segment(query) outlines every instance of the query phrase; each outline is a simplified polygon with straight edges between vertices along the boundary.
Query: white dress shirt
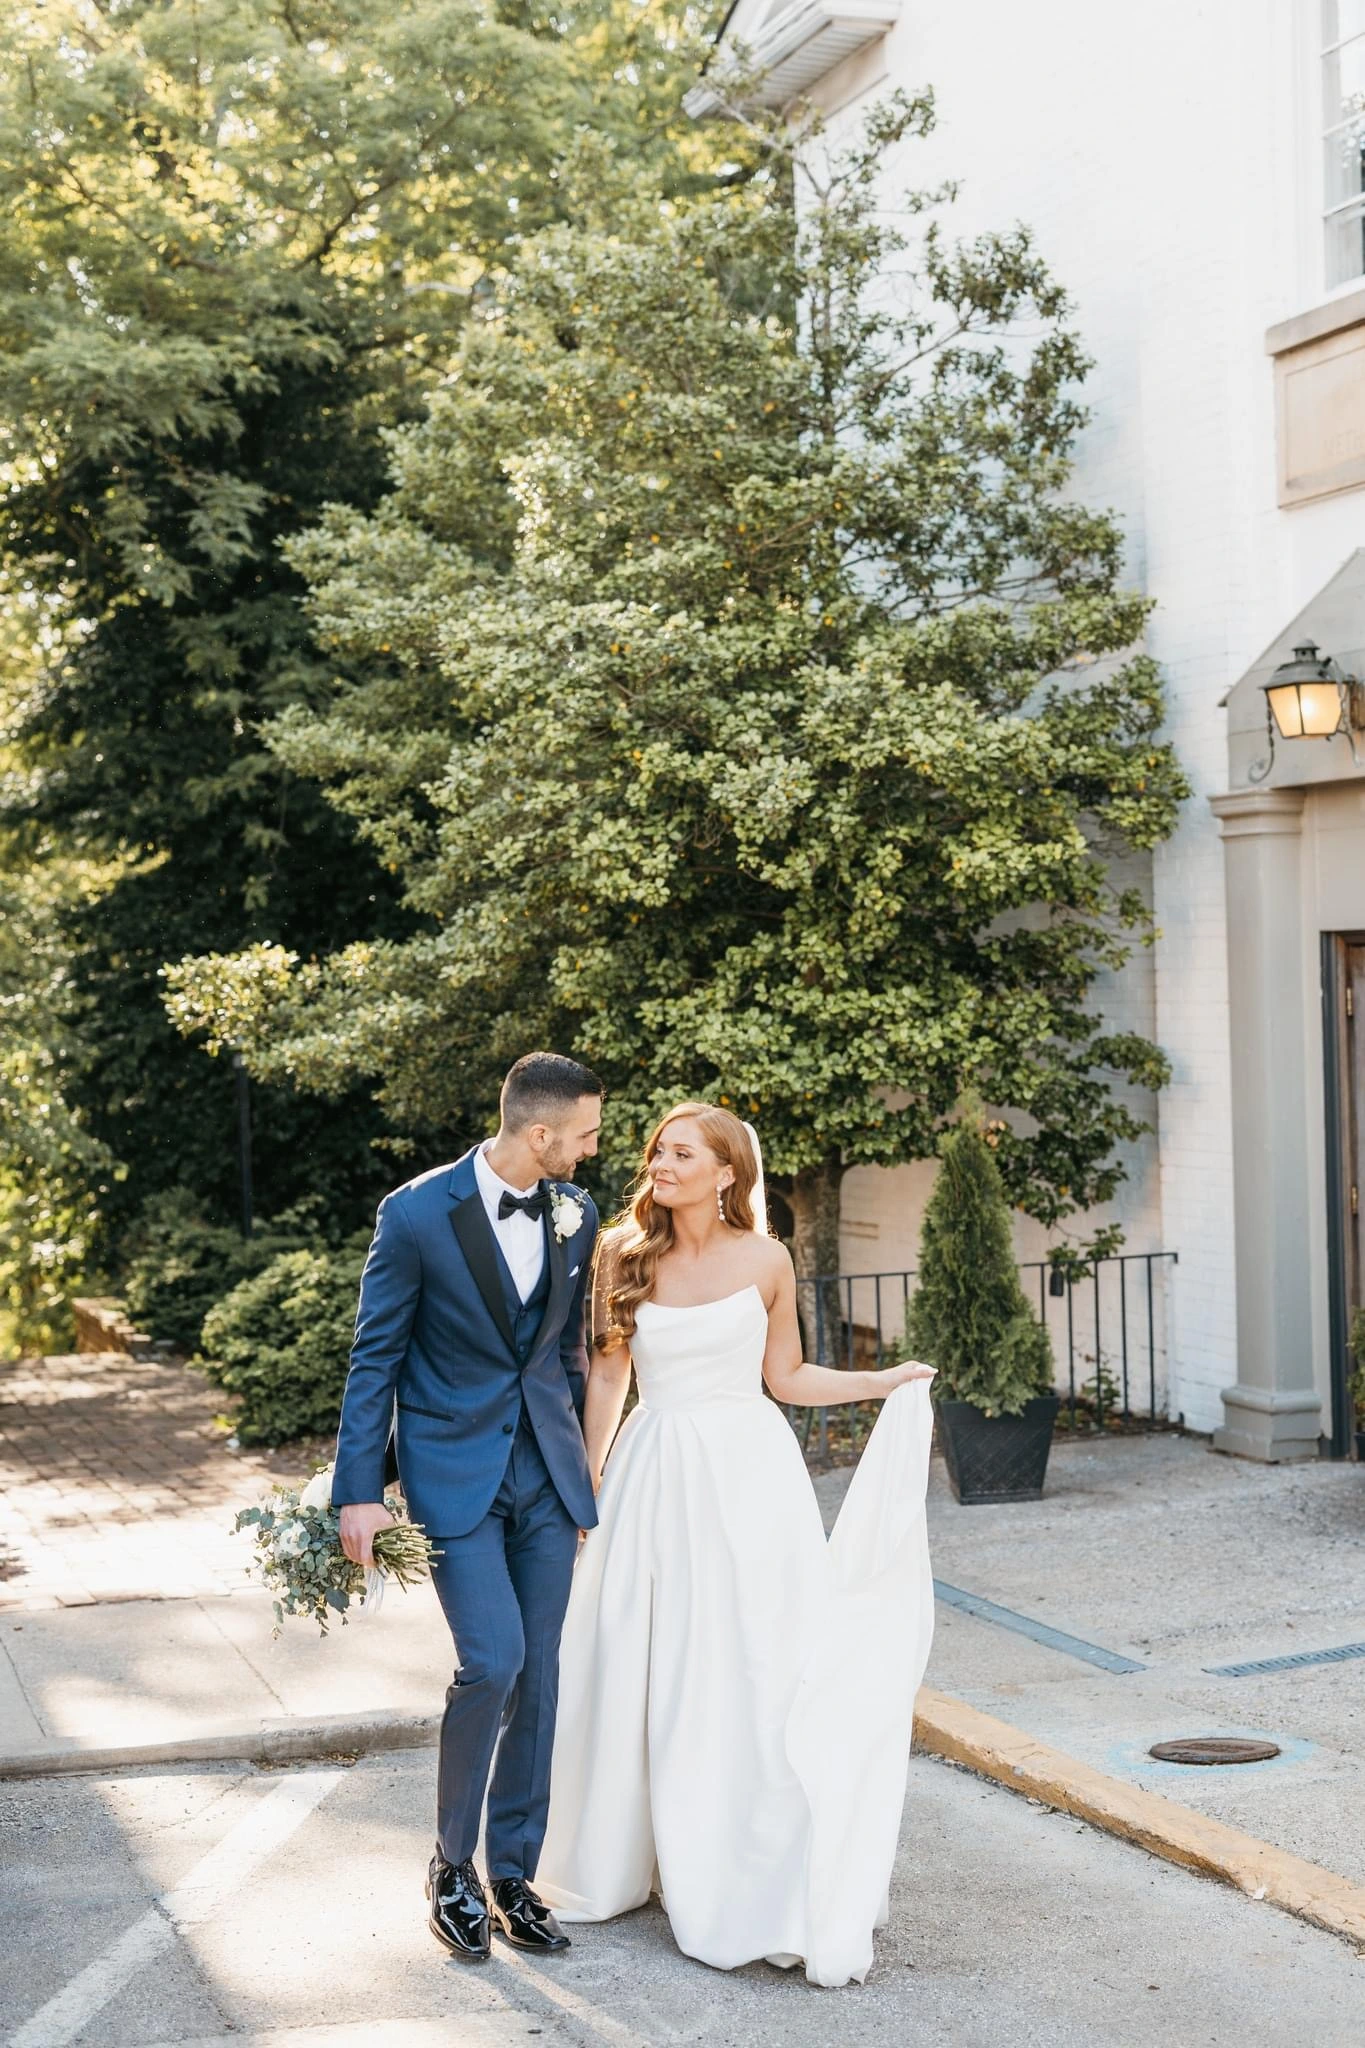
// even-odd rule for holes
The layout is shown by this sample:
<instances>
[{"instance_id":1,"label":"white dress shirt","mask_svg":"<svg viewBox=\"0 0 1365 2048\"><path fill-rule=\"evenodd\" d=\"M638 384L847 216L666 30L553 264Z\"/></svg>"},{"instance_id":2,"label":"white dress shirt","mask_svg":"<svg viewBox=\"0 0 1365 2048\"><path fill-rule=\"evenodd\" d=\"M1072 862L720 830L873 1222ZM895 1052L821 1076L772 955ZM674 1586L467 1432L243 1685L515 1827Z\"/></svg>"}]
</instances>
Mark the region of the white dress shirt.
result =
<instances>
[{"instance_id":1,"label":"white dress shirt","mask_svg":"<svg viewBox=\"0 0 1365 2048\"><path fill-rule=\"evenodd\" d=\"M526 1302L540 1280L545 1260L545 1243L543 1221L519 1211L500 1219L498 1212L502 1193L507 1192L522 1198L537 1191L538 1182L526 1189L514 1188L493 1170L487 1159L488 1146L484 1145L475 1152L474 1163L476 1183L493 1232L521 1300Z\"/></svg>"}]
</instances>

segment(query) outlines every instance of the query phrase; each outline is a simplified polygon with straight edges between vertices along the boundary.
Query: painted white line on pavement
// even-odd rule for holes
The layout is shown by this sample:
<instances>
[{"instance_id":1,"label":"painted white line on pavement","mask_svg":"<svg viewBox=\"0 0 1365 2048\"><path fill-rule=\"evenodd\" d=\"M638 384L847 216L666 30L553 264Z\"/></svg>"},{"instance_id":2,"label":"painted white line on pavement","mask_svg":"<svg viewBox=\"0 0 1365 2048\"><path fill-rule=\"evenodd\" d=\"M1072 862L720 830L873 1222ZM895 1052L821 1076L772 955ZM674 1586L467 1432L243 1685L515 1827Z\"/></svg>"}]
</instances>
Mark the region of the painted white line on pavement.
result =
<instances>
[{"instance_id":1,"label":"painted white line on pavement","mask_svg":"<svg viewBox=\"0 0 1365 2048\"><path fill-rule=\"evenodd\" d=\"M66 2048L137 1972L174 1942L176 1931L207 1919L306 1820L344 1774L336 1770L302 1773L279 1781L179 1882L10 2037L9 2048Z\"/></svg>"},{"instance_id":2,"label":"painted white line on pavement","mask_svg":"<svg viewBox=\"0 0 1365 2048\"><path fill-rule=\"evenodd\" d=\"M332 2023L277 2029L246 2035L238 2033L155 2044L155 2048L525 2048L529 2020L534 2024L538 2016L523 2009L506 2009L484 2014L451 2014L445 2017ZM550 2025L540 2028L540 2048L563 2048L567 2038ZM581 2030L573 2028L573 2048L582 2042Z\"/></svg>"},{"instance_id":3,"label":"painted white line on pavement","mask_svg":"<svg viewBox=\"0 0 1365 2048\"><path fill-rule=\"evenodd\" d=\"M43 2006L11 2038L11 2048L64 2048L134 1975L175 1942L173 1926L154 1908L149 1910L77 1977Z\"/></svg>"},{"instance_id":4,"label":"painted white line on pavement","mask_svg":"<svg viewBox=\"0 0 1365 2048\"><path fill-rule=\"evenodd\" d=\"M304 1771L281 1779L160 1902L161 1909L178 1926L192 1926L221 1909L225 1897L231 1897L259 1865L268 1859L316 1809L346 1773L336 1770Z\"/></svg>"}]
</instances>

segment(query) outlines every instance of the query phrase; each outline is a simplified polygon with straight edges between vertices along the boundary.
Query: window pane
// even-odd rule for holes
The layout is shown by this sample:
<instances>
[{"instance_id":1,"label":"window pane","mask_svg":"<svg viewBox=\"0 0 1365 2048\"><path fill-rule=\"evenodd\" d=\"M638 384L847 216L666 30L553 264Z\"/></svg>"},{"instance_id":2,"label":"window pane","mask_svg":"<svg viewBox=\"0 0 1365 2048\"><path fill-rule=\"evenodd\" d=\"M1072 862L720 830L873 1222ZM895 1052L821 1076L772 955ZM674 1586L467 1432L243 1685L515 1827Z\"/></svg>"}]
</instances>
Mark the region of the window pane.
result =
<instances>
[{"instance_id":1,"label":"window pane","mask_svg":"<svg viewBox=\"0 0 1365 2048\"><path fill-rule=\"evenodd\" d=\"M1350 122L1327 137L1324 143L1324 186L1326 207L1331 208L1365 191L1365 115Z\"/></svg>"},{"instance_id":2,"label":"window pane","mask_svg":"<svg viewBox=\"0 0 1365 2048\"><path fill-rule=\"evenodd\" d=\"M1335 218L1327 223L1326 273L1329 288L1365 274L1365 207Z\"/></svg>"},{"instance_id":3,"label":"window pane","mask_svg":"<svg viewBox=\"0 0 1365 2048\"><path fill-rule=\"evenodd\" d=\"M1331 128L1365 110L1365 35L1361 35L1323 58L1323 109L1324 127Z\"/></svg>"},{"instance_id":4,"label":"window pane","mask_svg":"<svg viewBox=\"0 0 1365 2048\"><path fill-rule=\"evenodd\" d=\"M1323 46L1335 43L1358 33L1365 32L1365 0L1324 0L1322 11L1323 19Z\"/></svg>"}]
</instances>

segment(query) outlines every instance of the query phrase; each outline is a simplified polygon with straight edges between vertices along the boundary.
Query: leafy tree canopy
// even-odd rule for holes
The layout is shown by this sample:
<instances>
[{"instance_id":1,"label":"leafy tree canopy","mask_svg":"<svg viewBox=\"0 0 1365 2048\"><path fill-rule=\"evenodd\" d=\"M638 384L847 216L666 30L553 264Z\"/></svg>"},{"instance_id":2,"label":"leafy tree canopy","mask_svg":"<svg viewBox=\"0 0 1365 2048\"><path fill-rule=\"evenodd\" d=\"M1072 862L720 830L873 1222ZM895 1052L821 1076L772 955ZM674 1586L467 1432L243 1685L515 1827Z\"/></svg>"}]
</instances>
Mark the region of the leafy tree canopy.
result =
<instances>
[{"instance_id":1,"label":"leafy tree canopy","mask_svg":"<svg viewBox=\"0 0 1365 2048\"><path fill-rule=\"evenodd\" d=\"M73 1336L65 1299L72 1279L83 1269L95 1213L94 1189L110 1174L114 1162L74 1114L65 1098L69 965L60 937L59 917L110 885L111 877L93 862L62 858L41 841L0 834L0 862L11 871L0 929L0 1293L0 1349L69 1348Z\"/></svg>"},{"instance_id":2,"label":"leafy tree canopy","mask_svg":"<svg viewBox=\"0 0 1365 2048\"><path fill-rule=\"evenodd\" d=\"M57 845L43 827L0 827L0 871L4 876L4 906L0 921L0 1349L68 1349L75 1339L65 1296L84 1265L95 1214L95 1190L115 1164L70 1108L65 1095L71 1068L69 1017L74 1004L69 957L61 935L62 920L103 893L117 880L121 863L84 858ZM58 637L40 605L0 579L0 706L18 695ZM21 802L27 781L24 759L0 738L0 791Z\"/></svg>"},{"instance_id":3,"label":"leafy tree canopy","mask_svg":"<svg viewBox=\"0 0 1365 2048\"><path fill-rule=\"evenodd\" d=\"M697 27L687 5L598 0L554 14L469 0L220 0L53 0L11 10L0 60L0 459L5 479L0 572L23 603L46 608L53 634L42 658L7 676L2 716L13 762L2 813L23 856L95 862L108 885L50 892L65 944L55 1018L69 1113L128 1177L95 1176L107 1219L174 1183L230 1215L236 1177L231 1081L170 1031L157 977L165 959L270 937L324 955L361 935L401 935L415 922L342 815L260 742L260 721L328 698L332 666L312 647L281 541L316 520L328 498L373 503L385 482L378 428L413 415L511 244L564 211L555 168L577 126L591 119L680 192L709 178L715 151L683 121L676 103ZM323 1181L342 1203L368 1195L380 1122L364 1090L352 1093L344 1116L280 1088L258 1102L257 1162L263 1201L276 1208ZM40 1176L42 1159L19 1151L14 1171Z\"/></svg>"},{"instance_id":4,"label":"leafy tree canopy","mask_svg":"<svg viewBox=\"0 0 1365 2048\"><path fill-rule=\"evenodd\" d=\"M939 219L948 196L887 183L933 112L925 98L884 103L851 156L831 163L817 143L743 187L684 203L638 200L535 236L464 334L458 363L421 420L390 436L391 491L375 511L336 507L290 553L309 583L319 646L338 672L330 703L294 706L269 731L276 759L320 781L400 884L416 929L307 962L282 944L183 964L172 980L181 1027L242 1039L258 1072L317 1089L370 1080L399 1123L457 1124L488 1103L505 1059L534 1041L577 1051L608 1078L612 1137L625 1147L669 1098L712 1095L760 1119L772 1168L790 1176L805 1253L826 1261L841 1167L926 1156L965 1080L1017 1113L998 1153L1012 1197L1049 1223L1114 1191L1117 1142L1140 1129L1113 1083L1158 1084L1166 1066L1145 1039L1106 1029L1088 1000L1096 977L1149 931L1144 902L1112 882L1111 857L1169 833L1185 785L1160 733L1160 681L1139 645L1147 606L1120 585L1120 538L1113 521L1066 496L1085 360L1064 297L1023 229L953 245ZM574 176L611 190L611 151L583 144Z\"/></svg>"}]
</instances>

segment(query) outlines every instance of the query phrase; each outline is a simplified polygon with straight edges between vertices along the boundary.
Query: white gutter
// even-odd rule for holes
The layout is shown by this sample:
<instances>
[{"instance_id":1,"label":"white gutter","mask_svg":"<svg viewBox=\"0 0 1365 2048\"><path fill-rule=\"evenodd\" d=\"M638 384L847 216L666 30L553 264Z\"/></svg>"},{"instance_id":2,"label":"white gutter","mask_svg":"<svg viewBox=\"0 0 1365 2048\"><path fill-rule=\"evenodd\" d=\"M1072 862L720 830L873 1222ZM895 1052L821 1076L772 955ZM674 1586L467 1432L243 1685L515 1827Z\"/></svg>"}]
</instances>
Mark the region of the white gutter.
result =
<instances>
[{"instance_id":1,"label":"white gutter","mask_svg":"<svg viewBox=\"0 0 1365 2048\"><path fill-rule=\"evenodd\" d=\"M726 77L754 78L751 96L767 107L781 110L847 57L881 38L899 18L900 0L798 0L768 20L749 50L744 68L726 59L725 43L718 44L708 71L684 98L684 110L694 119L724 110Z\"/></svg>"}]
</instances>

